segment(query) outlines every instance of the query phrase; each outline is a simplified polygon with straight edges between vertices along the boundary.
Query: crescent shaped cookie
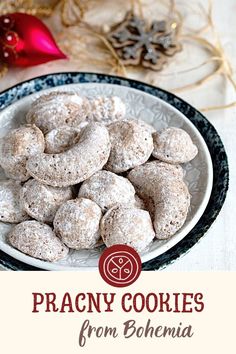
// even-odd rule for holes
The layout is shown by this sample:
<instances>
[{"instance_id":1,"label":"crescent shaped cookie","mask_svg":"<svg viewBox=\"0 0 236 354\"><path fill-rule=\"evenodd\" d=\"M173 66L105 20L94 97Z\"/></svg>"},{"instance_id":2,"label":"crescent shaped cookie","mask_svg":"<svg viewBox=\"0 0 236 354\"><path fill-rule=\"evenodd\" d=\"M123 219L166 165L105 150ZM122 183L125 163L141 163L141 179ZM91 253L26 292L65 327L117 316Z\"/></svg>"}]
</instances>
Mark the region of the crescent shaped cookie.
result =
<instances>
[{"instance_id":1,"label":"crescent shaped cookie","mask_svg":"<svg viewBox=\"0 0 236 354\"><path fill-rule=\"evenodd\" d=\"M47 225L37 221L32 220L30 221L25 221L15 226L10 232L8 236L8 241L13 247L26 254L32 257L40 259L45 261L54 262L59 260L67 256L69 250L61 241L55 234L51 227Z\"/></svg>"},{"instance_id":2,"label":"crescent shaped cookie","mask_svg":"<svg viewBox=\"0 0 236 354\"><path fill-rule=\"evenodd\" d=\"M67 150L80 140L79 139L80 129L72 127L65 126L61 126L52 130L48 133L45 136L45 152L50 154L54 154L63 152Z\"/></svg>"},{"instance_id":3,"label":"crescent shaped cookie","mask_svg":"<svg viewBox=\"0 0 236 354\"><path fill-rule=\"evenodd\" d=\"M146 194L150 195L155 190L157 182L161 180L183 179L184 175L184 171L180 165L173 165L163 162L157 161L155 160L136 167L130 171L127 177L135 187L136 191L142 195Z\"/></svg>"},{"instance_id":4,"label":"crescent shaped cookie","mask_svg":"<svg viewBox=\"0 0 236 354\"><path fill-rule=\"evenodd\" d=\"M167 239L174 235L183 225L186 219L188 212L190 204L190 195L187 187L183 180L177 179L170 181L166 182L162 181L158 186L155 194L153 200L154 200L155 208L154 228L158 239Z\"/></svg>"},{"instance_id":5,"label":"crescent shaped cookie","mask_svg":"<svg viewBox=\"0 0 236 354\"><path fill-rule=\"evenodd\" d=\"M42 131L45 134L52 130L61 126L65 126L78 127L86 121L88 115L89 109L89 102L87 98L81 97L78 93L74 92L65 91L54 91L50 93L41 96L33 102L26 116L26 121L39 127Z\"/></svg>"},{"instance_id":6,"label":"crescent shaped cookie","mask_svg":"<svg viewBox=\"0 0 236 354\"><path fill-rule=\"evenodd\" d=\"M80 136L78 143L65 152L57 154L45 154L45 153L34 156L34 158L28 160L27 169L30 175L42 183L57 187L64 187L74 185L85 180L104 166L108 159L110 152L110 144L109 135L106 127L98 123L91 123L85 127Z\"/></svg>"},{"instance_id":7,"label":"crescent shaped cookie","mask_svg":"<svg viewBox=\"0 0 236 354\"><path fill-rule=\"evenodd\" d=\"M150 213L153 221L157 239L166 239L172 236L181 228L185 221L187 216L190 204L190 195L188 189L183 180L183 171L181 167L177 165L172 165L162 162L154 161L137 167L128 173L128 178L134 186L138 195L144 200L146 206Z\"/></svg>"}]
</instances>

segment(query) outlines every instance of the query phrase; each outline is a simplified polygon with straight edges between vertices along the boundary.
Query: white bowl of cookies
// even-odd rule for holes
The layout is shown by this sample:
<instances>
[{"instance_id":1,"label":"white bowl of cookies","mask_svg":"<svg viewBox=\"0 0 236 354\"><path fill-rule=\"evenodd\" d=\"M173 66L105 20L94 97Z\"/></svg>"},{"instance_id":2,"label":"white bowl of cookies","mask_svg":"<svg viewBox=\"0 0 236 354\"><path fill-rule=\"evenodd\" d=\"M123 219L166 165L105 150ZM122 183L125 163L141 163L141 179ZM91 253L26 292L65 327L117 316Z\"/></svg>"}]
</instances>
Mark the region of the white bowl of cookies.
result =
<instances>
[{"instance_id":1,"label":"white bowl of cookies","mask_svg":"<svg viewBox=\"0 0 236 354\"><path fill-rule=\"evenodd\" d=\"M177 110L158 98L143 92L131 88L108 84L96 84L75 84L47 90L23 98L2 111L0 117L0 249L18 260L41 269L54 270L92 270L97 268L99 257L104 248L117 244L125 244L134 248L145 262L165 252L185 237L198 221L205 209L211 193L213 175L210 155L203 139L192 123Z\"/></svg>"}]
</instances>

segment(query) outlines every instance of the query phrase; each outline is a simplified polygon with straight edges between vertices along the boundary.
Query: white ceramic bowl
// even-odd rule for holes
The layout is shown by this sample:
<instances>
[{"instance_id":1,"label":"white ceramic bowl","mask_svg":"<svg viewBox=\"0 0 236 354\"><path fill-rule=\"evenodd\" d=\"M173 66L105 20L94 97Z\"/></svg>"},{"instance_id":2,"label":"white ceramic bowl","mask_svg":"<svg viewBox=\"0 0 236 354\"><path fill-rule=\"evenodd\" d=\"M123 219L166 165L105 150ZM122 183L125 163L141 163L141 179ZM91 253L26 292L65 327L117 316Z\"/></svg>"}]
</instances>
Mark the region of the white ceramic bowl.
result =
<instances>
[{"instance_id":1,"label":"white ceramic bowl","mask_svg":"<svg viewBox=\"0 0 236 354\"><path fill-rule=\"evenodd\" d=\"M91 97L99 95L103 95L110 96L115 95L121 97L126 104L127 110L127 117L133 117L144 120L158 130L170 126L180 127L190 134L193 141L197 146L199 150L197 157L192 161L182 166L186 172L185 179L191 195L191 207L186 221L182 228L170 239L162 241L156 240L151 244L147 251L141 255L143 263L162 254L172 247L185 237L196 224L205 210L211 193L213 178L213 174L211 158L207 147L201 135L195 127L185 116L172 106L160 99L154 96L132 88L115 85L99 83L73 84L45 90L35 94L25 97L3 110L0 114L0 140L8 131L25 123L25 115L31 103L39 96L47 92L58 90L78 91L83 95ZM23 262L42 269L53 270L82 270L84 271L97 269L98 260L103 248L91 250L73 251L71 250L67 258L55 263L45 262L28 256L15 249L6 242L6 236L12 226L11 224L0 223L0 249L11 256ZM3 170L0 170L0 180L5 178Z\"/></svg>"}]
</instances>

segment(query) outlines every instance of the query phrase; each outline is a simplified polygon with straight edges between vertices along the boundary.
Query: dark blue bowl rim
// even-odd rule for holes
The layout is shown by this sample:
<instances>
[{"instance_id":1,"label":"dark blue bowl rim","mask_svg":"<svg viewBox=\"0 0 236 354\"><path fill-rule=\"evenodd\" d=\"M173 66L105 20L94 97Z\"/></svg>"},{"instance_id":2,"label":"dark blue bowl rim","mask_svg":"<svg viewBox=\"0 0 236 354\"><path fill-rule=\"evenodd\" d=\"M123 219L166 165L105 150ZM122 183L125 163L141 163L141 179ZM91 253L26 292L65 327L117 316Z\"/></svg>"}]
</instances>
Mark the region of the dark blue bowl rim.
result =
<instances>
[{"instance_id":1,"label":"dark blue bowl rim","mask_svg":"<svg viewBox=\"0 0 236 354\"><path fill-rule=\"evenodd\" d=\"M200 132L204 139L207 145L212 158L214 178L212 192L207 206L203 215L193 229L180 242L163 254L147 262L143 263L142 268L146 271L163 269L180 257L187 253L203 237L217 217L224 203L228 189L229 179L229 171L227 155L219 135L216 130L206 117L187 102L175 95L167 91L151 85L135 80L117 76L90 72L60 72L40 76L24 81L5 90L0 93L0 110L4 109L12 103L35 92L48 88L55 87L67 84L80 83L86 83L90 82L115 84L128 86L148 93L160 98L173 106L185 115L196 127ZM6 105L4 101L4 97L13 91L17 91L26 84L35 83L39 80L50 80L50 86L28 92L20 97L11 99ZM4 267L10 270L41 270L17 260L0 250L0 264ZM67 83L61 81L59 84L52 81L61 77L67 78Z\"/></svg>"}]
</instances>

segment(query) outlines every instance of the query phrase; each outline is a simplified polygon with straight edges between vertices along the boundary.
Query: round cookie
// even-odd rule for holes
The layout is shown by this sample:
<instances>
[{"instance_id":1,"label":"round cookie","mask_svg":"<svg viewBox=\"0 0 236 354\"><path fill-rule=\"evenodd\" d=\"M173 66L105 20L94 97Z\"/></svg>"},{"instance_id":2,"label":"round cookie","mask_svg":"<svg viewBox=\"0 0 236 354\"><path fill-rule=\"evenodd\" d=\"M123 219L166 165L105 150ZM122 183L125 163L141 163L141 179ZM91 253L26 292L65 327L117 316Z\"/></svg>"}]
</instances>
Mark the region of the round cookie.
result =
<instances>
[{"instance_id":1,"label":"round cookie","mask_svg":"<svg viewBox=\"0 0 236 354\"><path fill-rule=\"evenodd\" d=\"M84 181L80 188L78 196L90 199L97 203L101 208L103 212L108 210L110 208L115 204L135 204L135 197L134 199L135 192L134 188L128 179L117 175L108 171L102 170L97 172L88 179Z\"/></svg>"},{"instance_id":2,"label":"round cookie","mask_svg":"<svg viewBox=\"0 0 236 354\"><path fill-rule=\"evenodd\" d=\"M69 247L76 250L83 249L90 249L95 247L100 238L99 226L102 214L100 207L94 202L88 199L84 198L80 198L68 201L61 206L58 210L56 214L53 222L55 231L58 237Z\"/></svg>"},{"instance_id":3,"label":"round cookie","mask_svg":"<svg viewBox=\"0 0 236 354\"><path fill-rule=\"evenodd\" d=\"M122 121L118 121L113 123L108 126L111 144L111 151L110 156L106 165L106 169L116 173L120 173L128 170L134 167L142 164L146 162L150 156L153 150L153 142L151 133L146 129L143 125L139 124L137 120L124 120Z\"/></svg>"},{"instance_id":4,"label":"round cookie","mask_svg":"<svg viewBox=\"0 0 236 354\"><path fill-rule=\"evenodd\" d=\"M78 143L66 151L58 154L40 154L29 160L27 164L27 168L31 176L43 183L46 184L57 187L61 187L70 186L81 182L88 178L96 172L102 169L108 159L110 151L110 143L108 131L104 125L92 122L86 126L81 133Z\"/></svg>"},{"instance_id":5,"label":"round cookie","mask_svg":"<svg viewBox=\"0 0 236 354\"><path fill-rule=\"evenodd\" d=\"M101 223L101 235L104 242L107 247L117 244L125 244L133 247L136 251L140 252L144 251L147 247L152 241L155 236L150 216L148 212L144 210L130 207L126 206L118 205L108 210L108 211L103 217Z\"/></svg>"},{"instance_id":6,"label":"round cookie","mask_svg":"<svg viewBox=\"0 0 236 354\"><path fill-rule=\"evenodd\" d=\"M45 136L45 153L54 154L63 152L67 150L72 146L76 144L79 140L80 133L81 129L66 126L62 126L52 130L48 133Z\"/></svg>"},{"instance_id":7,"label":"round cookie","mask_svg":"<svg viewBox=\"0 0 236 354\"><path fill-rule=\"evenodd\" d=\"M42 184L36 180L33 179L26 182L22 188L20 195L21 206L25 211L29 215L33 218L39 221L47 223L51 223L55 216L56 212L60 206L62 204L68 200L72 199L73 195L71 187L59 188L54 187Z\"/></svg>"},{"instance_id":8,"label":"round cookie","mask_svg":"<svg viewBox=\"0 0 236 354\"><path fill-rule=\"evenodd\" d=\"M27 159L33 156L44 151L45 145L44 137L41 131L34 125L26 125L19 128L11 130L4 138L1 145L0 158L0 164L4 170L7 177L20 181L25 181L30 178L30 176L26 168Z\"/></svg>"},{"instance_id":9,"label":"round cookie","mask_svg":"<svg viewBox=\"0 0 236 354\"><path fill-rule=\"evenodd\" d=\"M60 91L54 91L48 94L40 96L37 100L34 101L29 110L26 117L26 121L29 123L33 123L40 128L43 132L45 134L53 129L63 126L80 127L86 120L88 115L89 109L89 103L87 98L81 97L78 93L74 92Z\"/></svg>"},{"instance_id":10,"label":"round cookie","mask_svg":"<svg viewBox=\"0 0 236 354\"><path fill-rule=\"evenodd\" d=\"M11 245L15 248L24 253L32 257L51 262L57 261L67 256L69 250L60 240L55 234L52 230L50 226L37 221L32 220L30 221L25 221L15 226L10 232L8 236L8 240Z\"/></svg>"},{"instance_id":11,"label":"round cookie","mask_svg":"<svg viewBox=\"0 0 236 354\"><path fill-rule=\"evenodd\" d=\"M193 143L188 133L181 129L173 127L171 127L161 131L160 133L157 132L153 134L154 149L152 155L156 158L162 161L174 164L185 163L190 161L197 155L198 151L197 147Z\"/></svg>"},{"instance_id":12,"label":"round cookie","mask_svg":"<svg viewBox=\"0 0 236 354\"><path fill-rule=\"evenodd\" d=\"M20 182L12 180L3 180L5 181L0 181L0 221L4 222L13 223L18 223L25 220L29 219L29 217L26 213L22 208L20 204L20 192L22 188Z\"/></svg>"},{"instance_id":13,"label":"round cookie","mask_svg":"<svg viewBox=\"0 0 236 354\"><path fill-rule=\"evenodd\" d=\"M106 125L111 123L114 121L120 120L124 118L126 112L126 108L124 103L123 102L119 97L115 96L111 97L106 97L100 96L91 100L90 103L89 120L100 122Z\"/></svg>"}]
</instances>

